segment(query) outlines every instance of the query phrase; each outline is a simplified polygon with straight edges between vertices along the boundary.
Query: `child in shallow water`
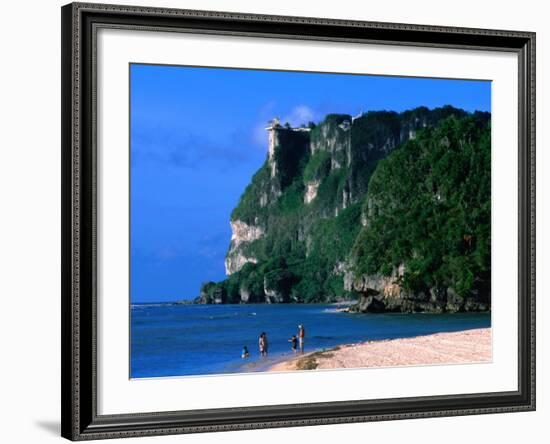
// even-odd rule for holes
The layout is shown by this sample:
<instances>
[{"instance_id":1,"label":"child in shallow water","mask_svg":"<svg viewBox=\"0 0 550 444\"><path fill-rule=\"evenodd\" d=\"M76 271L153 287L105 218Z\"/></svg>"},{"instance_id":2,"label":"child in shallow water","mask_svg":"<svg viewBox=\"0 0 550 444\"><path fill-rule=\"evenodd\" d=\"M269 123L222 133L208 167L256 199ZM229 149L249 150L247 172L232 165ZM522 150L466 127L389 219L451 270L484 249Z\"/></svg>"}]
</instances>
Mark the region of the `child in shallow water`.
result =
<instances>
[{"instance_id":1,"label":"child in shallow water","mask_svg":"<svg viewBox=\"0 0 550 444\"><path fill-rule=\"evenodd\" d=\"M287 341L290 342L291 342L292 351L295 353L297 352L297 343L298 341L296 335L294 335Z\"/></svg>"},{"instance_id":2,"label":"child in shallow water","mask_svg":"<svg viewBox=\"0 0 550 444\"><path fill-rule=\"evenodd\" d=\"M242 356L241 354L242 359L244 359L249 358L250 354L249 355L249 351L246 345L244 345L242 351Z\"/></svg>"}]
</instances>

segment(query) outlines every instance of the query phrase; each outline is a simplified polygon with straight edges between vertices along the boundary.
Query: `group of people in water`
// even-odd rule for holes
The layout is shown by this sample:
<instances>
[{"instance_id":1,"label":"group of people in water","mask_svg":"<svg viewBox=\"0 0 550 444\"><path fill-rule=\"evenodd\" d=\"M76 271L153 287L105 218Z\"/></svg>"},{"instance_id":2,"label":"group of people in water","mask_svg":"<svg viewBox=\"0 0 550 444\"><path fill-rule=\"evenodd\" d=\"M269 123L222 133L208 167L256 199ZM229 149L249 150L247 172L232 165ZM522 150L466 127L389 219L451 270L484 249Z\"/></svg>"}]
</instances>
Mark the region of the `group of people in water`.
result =
<instances>
[{"instance_id":1,"label":"group of people in water","mask_svg":"<svg viewBox=\"0 0 550 444\"><path fill-rule=\"evenodd\" d=\"M301 353L305 352L304 351L305 328L301 323L298 327L298 332L294 335L287 341L291 343L291 348L294 353L297 353L299 347ZM268 340L266 332L262 332L258 338L258 342L259 352L261 357L268 357ZM246 344L243 348L241 357L245 359L250 357L250 353Z\"/></svg>"}]
</instances>

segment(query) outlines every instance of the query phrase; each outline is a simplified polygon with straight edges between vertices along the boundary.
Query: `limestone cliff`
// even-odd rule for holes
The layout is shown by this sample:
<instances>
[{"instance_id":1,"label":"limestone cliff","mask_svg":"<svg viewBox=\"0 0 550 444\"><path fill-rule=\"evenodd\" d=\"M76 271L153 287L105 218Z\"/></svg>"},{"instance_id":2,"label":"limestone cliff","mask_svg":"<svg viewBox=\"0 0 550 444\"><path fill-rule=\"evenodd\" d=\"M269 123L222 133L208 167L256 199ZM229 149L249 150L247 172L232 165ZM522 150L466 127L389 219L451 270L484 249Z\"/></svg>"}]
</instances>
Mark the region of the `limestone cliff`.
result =
<instances>
[{"instance_id":1,"label":"limestone cliff","mask_svg":"<svg viewBox=\"0 0 550 444\"><path fill-rule=\"evenodd\" d=\"M243 243L250 243L260 238L265 233L262 227L251 225L239 220L234 220L230 222L232 233L230 247L226 257L225 264L226 274L229 275L239 270L247 263L256 263L257 259L254 257L246 257L241 250Z\"/></svg>"},{"instance_id":2,"label":"limestone cliff","mask_svg":"<svg viewBox=\"0 0 550 444\"><path fill-rule=\"evenodd\" d=\"M268 124L269 142L265 163L254 176L231 215L232 236L225 262L228 279L220 283L205 284L199 301L212 303L291 302L321 302L357 297L359 301L356 309L360 311L449 311L487 308L486 284L480 276L467 277L477 268L457 262L446 264L439 283L413 281L412 273L417 271L418 251L409 251L400 244L390 252L383 249L388 242L385 238L400 227L391 226L391 207L403 212L407 202L406 188L427 180L434 198L434 211L452 212L453 208L444 206L450 199L444 186L431 181L430 171L415 171L415 158L407 158L408 164L383 177L391 193L385 194L381 190L384 186L379 179L372 190L371 178L376 171L404 148L427 141L433 130L450 120L464 122L460 135L441 142L452 154L466 143L476 147L478 134L468 133L466 126L472 123L486 132L490 118L488 113L470 114L450 106L431 110L423 107L400 113L383 111L363 113L354 117L344 114L329 114L320 124L295 129L274 120ZM479 237L473 234L472 221L461 220L464 229L454 227L451 236L456 236L464 252L471 254L460 235L477 241ZM388 225L376 249L371 238L379 226L382 215ZM491 175L486 164L463 172L463 181L469 181L469 174ZM457 290L447 282L456 269L466 275ZM477 250L475 261L487 261L486 257ZM407 169L414 170L418 177L407 177ZM436 251L437 258L444 257L444 252ZM410 224L417 224L411 212ZM482 287L484 296L475 297ZM369 252L360 248L369 244ZM454 186L462 185L458 177ZM425 199L423 188L418 193ZM380 261L373 259L379 253Z\"/></svg>"}]
</instances>

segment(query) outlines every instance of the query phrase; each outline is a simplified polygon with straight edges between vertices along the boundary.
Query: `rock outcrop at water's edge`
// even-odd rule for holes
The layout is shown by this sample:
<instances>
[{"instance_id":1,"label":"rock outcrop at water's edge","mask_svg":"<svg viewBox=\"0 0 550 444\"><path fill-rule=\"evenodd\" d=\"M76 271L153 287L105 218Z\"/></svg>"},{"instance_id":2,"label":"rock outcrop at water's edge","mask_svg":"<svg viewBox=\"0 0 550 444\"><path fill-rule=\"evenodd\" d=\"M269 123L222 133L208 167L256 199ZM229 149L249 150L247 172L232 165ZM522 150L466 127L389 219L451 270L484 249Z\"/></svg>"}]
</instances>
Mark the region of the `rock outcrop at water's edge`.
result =
<instances>
[{"instance_id":1,"label":"rock outcrop at water's edge","mask_svg":"<svg viewBox=\"0 0 550 444\"><path fill-rule=\"evenodd\" d=\"M347 272L344 278L346 290L358 292L359 296L357 303L349 307L349 312L368 313L401 312L411 313L416 312L428 312L432 313L486 311L490 308L490 296L488 292L477 291L466 297L459 296L453 288L427 288L423 291L411 291L403 288L400 281L404 273L404 264L397 271L389 276L375 275L362 275L355 278L351 272Z\"/></svg>"},{"instance_id":2,"label":"rock outcrop at water's edge","mask_svg":"<svg viewBox=\"0 0 550 444\"><path fill-rule=\"evenodd\" d=\"M358 300L350 312L437 312L482 311L490 309L490 196L486 194L490 180L490 113L470 113L448 106L431 110L423 107L400 113L383 111L363 113L359 115L331 114L319 123L297 128L282 124L276 119L268 123L269 143L265 163L254 175L231 215L232 238L225 259L226 281L204 283L196 303L323 303L346 299Z\"/></svg>"}]
</instances>

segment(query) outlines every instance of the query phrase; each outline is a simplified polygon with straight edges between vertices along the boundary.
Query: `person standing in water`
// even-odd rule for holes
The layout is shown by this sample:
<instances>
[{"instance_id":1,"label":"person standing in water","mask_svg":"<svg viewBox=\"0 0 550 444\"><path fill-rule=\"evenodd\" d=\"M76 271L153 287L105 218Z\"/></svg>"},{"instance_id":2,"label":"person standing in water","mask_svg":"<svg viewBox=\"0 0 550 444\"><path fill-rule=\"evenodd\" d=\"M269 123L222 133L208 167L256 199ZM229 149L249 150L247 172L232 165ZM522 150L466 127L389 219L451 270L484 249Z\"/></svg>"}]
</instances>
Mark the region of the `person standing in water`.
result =
<instances>
[{"instance_id":1,"label":"person standing in water","mask_svg":"<svg viewBox=\"0 0 550 444\"><path fill-rule=\"evenodd\" d=\"M295 353L297 352L297 344L298 340L296 336L297 335L293 335L288 341L289 342L291 342L292 351Z\"/></svg>"},{"instance_id":2,"label":"person standing in water","mask_svg":"<svg viewBox=\"0 0 550 444\"><path fill-rule=\"evenodd\" d=\"M258 340L258 344L259 348L260 356L264 356L265 346L264 337L264 333L261 333Z\"/></svg>"},{"instance_id":3,"label":"person standing in water","mask_svg":"<svg viewBox=\"0 0 550 444\"><path fill-rule=\"evenodd\" d=\"M246 359L250 357L249 351L246 345L244 345L242 351L242 356L241 354L242 359Z\"/></svg>"},{"instance_id":4,"label":"person standing in water","mask_svg":"<svg viewBox=\"0 0 550 444\"><path fill-rule=\"evenodd\" d=\"M268 352L268 342L267 335L264 331L263 335L264 337L264 354L267 358Z\"/></svg>"},{"instance_id":5,"label":"person standing in water","mask_svg":"<svg viewBox=\"0 0 550 444\"><path fill-rule=\"evenodd\" d=\"M298 327L298 339L299 343L300 351L302 354L304 351L304 347L305 333L305 329L303 325L301 323Z\"/></svg>"},{"instance_id":6,"label":"person standing in water","mask_svg":"<svg viewBox=\"0 0 550 444\"><path fill-rule=\"evenodd\" d=\"M259 347L260 355L263 356L267 356L268 352L268 345L267 336L265 332L260 333L259 342Z\"/></svg>"}]
</instances>

